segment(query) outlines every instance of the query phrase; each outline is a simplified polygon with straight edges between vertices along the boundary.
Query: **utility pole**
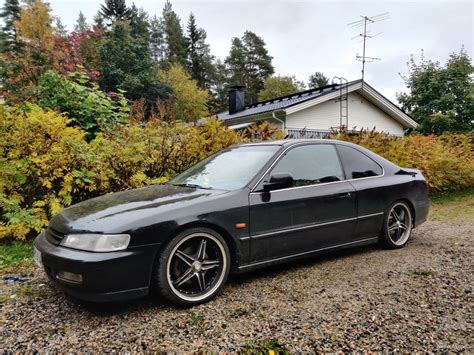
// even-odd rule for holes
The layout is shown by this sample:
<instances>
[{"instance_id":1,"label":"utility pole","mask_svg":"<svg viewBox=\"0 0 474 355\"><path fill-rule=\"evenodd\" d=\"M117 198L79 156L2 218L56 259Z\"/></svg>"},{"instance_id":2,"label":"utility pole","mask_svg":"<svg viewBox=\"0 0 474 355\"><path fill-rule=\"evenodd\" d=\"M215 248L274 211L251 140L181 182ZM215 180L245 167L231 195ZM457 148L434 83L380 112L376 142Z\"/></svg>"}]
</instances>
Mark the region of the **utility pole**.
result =
<instances>
[{"instance_id":1,"label":"utility pole","mask_svg":"<svg viewBox=\"0 0 474 355\"><path fill-rule=\"evenodd\" d=\"M391 18L389 12L386 12L381 14L369 17L370 16L359 16L363 19L349 23L348 26L355 27L359 27L363 26L363 32L358 35L353 37L352 39L363 37L363 44L362 57L358 53L356 56L356 60L362 62L362 68L361 72L362 82L362 93L363 91L365 72L365 62L372 62L376 60L380 60L380 58L366 56L366 47L367 39L372 38L381 34L382 32L378 33L374 35L368 35L371 31L367 29L367 26L376 22L377 22Z\"/></svg>"}]
</instances>

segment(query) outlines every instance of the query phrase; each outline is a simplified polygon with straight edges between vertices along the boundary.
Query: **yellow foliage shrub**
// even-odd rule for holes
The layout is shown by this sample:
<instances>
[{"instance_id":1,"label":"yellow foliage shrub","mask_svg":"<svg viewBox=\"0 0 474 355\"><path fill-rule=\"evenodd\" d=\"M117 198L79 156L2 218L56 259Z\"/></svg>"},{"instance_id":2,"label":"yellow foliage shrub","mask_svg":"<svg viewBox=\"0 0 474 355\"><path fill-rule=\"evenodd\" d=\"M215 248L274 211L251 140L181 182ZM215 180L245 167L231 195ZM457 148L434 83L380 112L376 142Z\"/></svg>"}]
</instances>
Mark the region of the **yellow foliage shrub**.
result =
<instances>
[{"instance_id":1,"label":"yellow foliage shrub","mask_svg":"<svg viewBox=\"0 0 474 355\"><path fill-rule=\"evenodd\" d=\"M117 125L106 133L100 133L90 144L85 141L83 131L70 125L70 121L60 114L30 105L24 110L0 106L0 238L24 239L45 227L52 215L71 204L101 194L163 182L211 154L231 145L246 141L238 133L225 127L215 119L210 119L198 125L188 125L173 119L167 121L160 118L169 117L164 110L159 114L153 114L150 121L131 120L129 125ZM419 168L425 176L433 192L437 193L474 186L474 162L470 137L459 134L447 134L439 137L433 136L412 135L399 139L375 132L362 132L359 136L341 133L335 138L348 140L366 147L403 167ZM281 132L268 125L262 124L252 129L260 135L265 131L267 138L280 138Z\"/></svg>"},{"instance_id":2,"label":"yellow foliage shrub","mask_svg":"<svg viewBox=\"0 0 474 355\"><path fill-rule=\"evenodd\" d=\"M0 238L24 239L29 235L39 231L46 226L51 216L72 203L106 193L163 182L200 160L230 145L240 142L242 137L213 118L200 125L185 125L176 121L166 122L156 117L144 124L117 125L109 133L101 133L90 144L85 141L83 132L78 128L69 126L70 122L67 118L52 111L46 111L31 105L27 111L16 110L2 106L0 110L0 166L2 173L0 177Z\"/></svg>"},{"instance_id":3,"label":"yellow foliage shrub","mask_svg":"<svg viewBox=\"0 0 474 355\"><path fill-rule=\"evenodd\" d=\"M83 152L87 152L87 144L84 140L84 134L79 128L69 127L69 120L63 116L51 111L45 111L35 106L28 107L26 111L10 109L0 105L0 167L1 171L0 182L0 237L11 236L17 239L23 239L32 231L40 231L46 224L50 216L71 203L75 191L86 189L89 182L81 179L81 172L85 167L85 156Z\"/></svg>"},{"instance_id":4,"label":"yellow foliage shrub","mask_svg":"<svg viewBox=\"0 0 474 355\"><path fill-rule=\"evenodd\" d=\"M364 131L354 135L344 132L334 135L333 138L350 141L365 147L402 167L413 168L421 170L429 185L432 193L439 194L445 192L465 189L474 187L474 159L472 138L465 134L447 133L440 136L415 134L406 136L402 138L396 138L383 133L372 131Z\"/></svg>"}]
</instances>

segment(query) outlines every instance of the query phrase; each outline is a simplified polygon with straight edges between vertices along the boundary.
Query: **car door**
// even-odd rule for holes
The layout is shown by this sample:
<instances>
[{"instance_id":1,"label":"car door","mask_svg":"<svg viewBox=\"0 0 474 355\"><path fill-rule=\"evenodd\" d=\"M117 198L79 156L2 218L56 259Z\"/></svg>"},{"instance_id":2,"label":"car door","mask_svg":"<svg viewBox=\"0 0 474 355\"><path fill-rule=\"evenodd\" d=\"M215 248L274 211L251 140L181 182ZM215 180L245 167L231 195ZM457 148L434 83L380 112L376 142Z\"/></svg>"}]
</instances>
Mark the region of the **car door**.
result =
<instances>
[{"instance_id":1,"label":"car door","mask_svg":"<svg viewBox=\"0 0 474 355\"><path fill-rule=\"evenodd\" d=\"M348 242L353 236L355 226L356 212L354 189L350 183L346 181L334 144L323 143L317 144L311 143L294 146L286 151L266 174L261 181L249 195L250 217L251 261L258 261L278 258L330 247ZM263 191L263 184L270 179L271 174L289 173L294 179L293 187L267 192Z\"/></svg>"},{"instance_id":2,"label":"car door","mask_svg":"<svg viewBox=\"0 0 474 355\"><path fill-rule=\"evenodd\" d=\"M346 176L354 187L356 191L357 211L357 222L354 240L358 240L371 237L378 236L381 230L384 212L388 206L385 197L387 194L387 188L383 178L383 168L366 154L355 148L346 145L338 144L337 149L345 171Z\"/></svg>"}]
</instances>

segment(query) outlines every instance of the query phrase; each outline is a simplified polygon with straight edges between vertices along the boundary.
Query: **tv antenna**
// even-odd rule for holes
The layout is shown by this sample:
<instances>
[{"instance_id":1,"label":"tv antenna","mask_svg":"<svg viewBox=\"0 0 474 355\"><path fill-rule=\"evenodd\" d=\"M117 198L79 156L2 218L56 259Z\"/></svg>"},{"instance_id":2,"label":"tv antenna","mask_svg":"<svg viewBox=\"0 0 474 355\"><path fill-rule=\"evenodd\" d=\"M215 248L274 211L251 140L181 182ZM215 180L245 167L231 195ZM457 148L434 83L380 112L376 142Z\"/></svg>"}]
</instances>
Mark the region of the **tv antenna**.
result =
<instances>
[{"instance_id":1,"label":"tv antenna","mask_svg":"<svg viewBox=\"0 0 474 355\"><path fill-rule=\"evenodd\" d=\"M360 16L361 18L360 20L349 23L348 26L355 27L363 27L363 32L358 35L353 37L352 39L358 38L362 37L363 46L362 55L356 54L356 60L361 61L362 63L362 68L361 72L362 76L362 92L363 90L365 71L365 62L372 62L377 60L381 60L381 58L373 57L366 56L366 43L368 39L375 37L381 34L383 32L380 32L374 35L371 35L371 30L367 30L367 26L374 23L389 19L390 17L390 12L386 12L373 16Z\"/></svg>"}]
</instances>

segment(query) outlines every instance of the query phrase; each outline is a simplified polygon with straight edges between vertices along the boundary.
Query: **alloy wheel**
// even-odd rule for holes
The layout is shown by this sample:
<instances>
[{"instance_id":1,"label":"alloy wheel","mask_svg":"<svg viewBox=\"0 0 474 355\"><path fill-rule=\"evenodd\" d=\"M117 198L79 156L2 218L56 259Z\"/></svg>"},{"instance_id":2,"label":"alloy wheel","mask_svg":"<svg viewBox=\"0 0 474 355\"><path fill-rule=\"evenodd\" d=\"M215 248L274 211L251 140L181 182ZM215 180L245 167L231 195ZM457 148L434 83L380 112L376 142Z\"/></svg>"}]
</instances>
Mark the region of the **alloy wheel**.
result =
<instances>
[{"instance_id":1,"label":"alloy wheel","mask_svg":"<svg viewBox=\"0 0 474 355\"><path fill-rule=\"evenodd\" d=\"M411 232L412 226L412 220L411 213L409 207L405 204L400 202L394 205L390 211L387 222L387 234L393 244L397 246L401 246L405 244L409 237Z\"/></svg>"},{"instance_id":2,"label":"alloy wheel","mask_svg":"<svg viewBox=\"0 0 474 355\"><path fill-rule=\"evenodd\" d=\"M212 295L219 287L222 283L227 269L227 257L222 243L213 235L206 233L193 233L181 239L173 249L167 263L167 277L169 286L174 294L183 300L194 302L200 301Z\"/></svg>"}]
</instances>

